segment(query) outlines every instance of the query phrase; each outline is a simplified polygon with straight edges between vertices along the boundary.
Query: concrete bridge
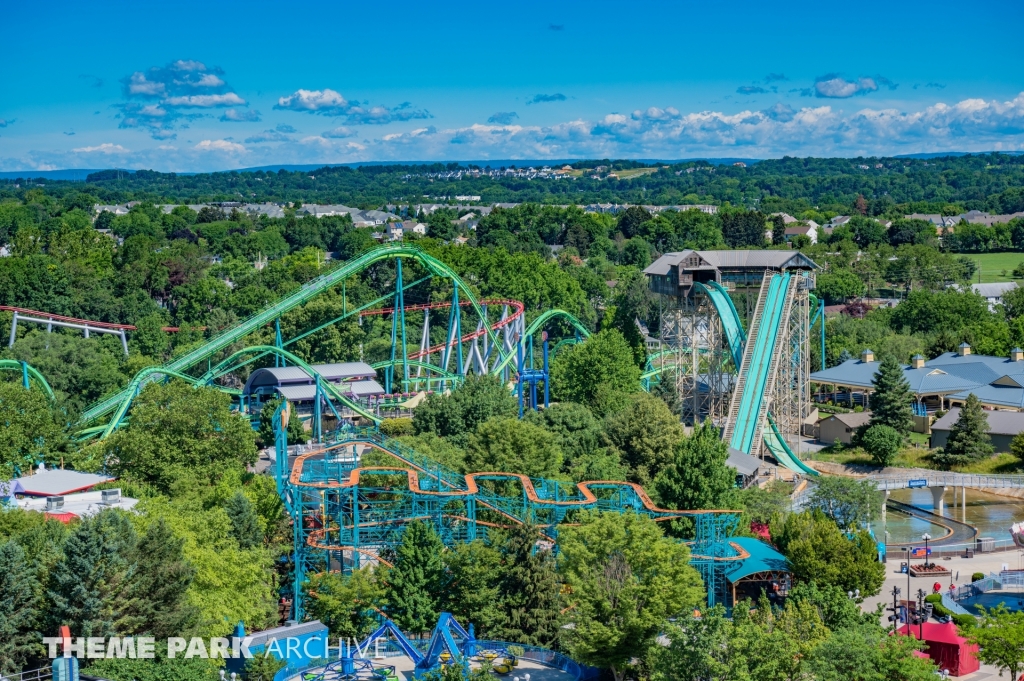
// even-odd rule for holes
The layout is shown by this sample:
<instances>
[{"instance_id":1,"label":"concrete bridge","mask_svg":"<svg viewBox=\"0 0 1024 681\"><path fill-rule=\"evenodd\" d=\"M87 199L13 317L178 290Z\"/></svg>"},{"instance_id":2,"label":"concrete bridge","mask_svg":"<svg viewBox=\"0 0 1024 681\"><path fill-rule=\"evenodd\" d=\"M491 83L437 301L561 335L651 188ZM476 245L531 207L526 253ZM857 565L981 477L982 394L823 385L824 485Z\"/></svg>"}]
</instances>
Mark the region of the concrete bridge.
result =
<instances>
[{"instance_id":1,"label":"concrete bridge","mask_svg":"<svg viewBox=\"0 0 1024 681\"><path fill-rule=\"evenodd\" d=\"M996 475L944 472L923 469L914 469L893 474L876 474L861 478L872 482L879 490L884 492L883 509L891 491L901 489L929 488L933 496L933 507L937 515L943 515L944 507L944 493L949 490L954 491L953 504L954 509L959 503L962 522L966 520L966 507L967 489L1024 489L1024 475Z\"/></svg>"}]
</instances>

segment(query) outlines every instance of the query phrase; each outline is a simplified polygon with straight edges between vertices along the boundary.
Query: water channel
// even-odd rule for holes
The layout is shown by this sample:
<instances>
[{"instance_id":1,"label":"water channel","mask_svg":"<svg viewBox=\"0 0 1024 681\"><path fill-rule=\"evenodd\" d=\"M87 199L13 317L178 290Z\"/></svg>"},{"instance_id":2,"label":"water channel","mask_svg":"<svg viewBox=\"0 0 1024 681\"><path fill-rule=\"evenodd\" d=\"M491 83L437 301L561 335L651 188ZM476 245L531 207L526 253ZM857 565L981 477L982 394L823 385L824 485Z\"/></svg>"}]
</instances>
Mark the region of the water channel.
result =
<instances>
[{"instance_id":1,"label":"water channel","mask_svg":"<svg viewBox=\"0 0 1024 681\"><path fill-rule=\"evenodd\" d=\"M1024 499L1015 499L967 489L966 522L977 527L980 537L991 537L1003 543L1010 538L1009 529L1013 523L1024 521ZM880 539L888 532L887 543L892 544L919 542L922 534L926 532L935 537L946 535L946 530L924 519L910 516L888 509L886 526L882 529L880 520L874 524L875 535ZM890 494L890 498L935 513L931 490L925 489L898 489ZM952 490L946 492L944 499L944 515L958 520L962 518L961 509L951 507L954 498Z\"/></svg>"}]
</instances>

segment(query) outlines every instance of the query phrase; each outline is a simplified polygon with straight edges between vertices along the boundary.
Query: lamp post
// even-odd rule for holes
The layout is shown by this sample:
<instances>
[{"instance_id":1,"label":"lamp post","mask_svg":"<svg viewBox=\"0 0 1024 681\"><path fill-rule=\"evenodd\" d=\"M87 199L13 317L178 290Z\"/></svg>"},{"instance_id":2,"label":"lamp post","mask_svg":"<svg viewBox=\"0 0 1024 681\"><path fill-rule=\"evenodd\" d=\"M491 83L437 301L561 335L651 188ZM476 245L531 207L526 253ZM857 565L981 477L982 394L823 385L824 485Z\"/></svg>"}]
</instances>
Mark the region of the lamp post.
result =
<instances>
[{"instance_id":1,"label":"lamp post","mask_svg":"<svg viewBox=\"0 0 1024 681\"><path fill-rule=\"evenodd\" d=\"M918 612L919 634L919 641L923 641L923 626L925 619L924 599L926 595L924 589L919 589L917 593L918 599Z\"/></svg>"},{"instance_id":2,"label":"lamp post","mask_svg":"<svg viewBox=\"0 0 1024 681\"><path fill-rule=\"evenodd\" d=\"M931 538L929 533L925 533L922 535L922 539L925 543L925 557L924 568L929 569L932 567L930 563L928 558L929 554L928 543Z\"/></svg>"},{"instance_id":3,"label":"lamp post","mask_svg":"<svg viewBox=\"0 0 1024 681\"><path fill-rule=\"evenodd\" d=\"M897 630L897 623L899 618L898 611L899 613L898 598L900 594L900 588L895 586L894 586L892 591L893 599L892 615L890 621L892 622L893 632L895 634Z\"/></svg>"}]
</instances>

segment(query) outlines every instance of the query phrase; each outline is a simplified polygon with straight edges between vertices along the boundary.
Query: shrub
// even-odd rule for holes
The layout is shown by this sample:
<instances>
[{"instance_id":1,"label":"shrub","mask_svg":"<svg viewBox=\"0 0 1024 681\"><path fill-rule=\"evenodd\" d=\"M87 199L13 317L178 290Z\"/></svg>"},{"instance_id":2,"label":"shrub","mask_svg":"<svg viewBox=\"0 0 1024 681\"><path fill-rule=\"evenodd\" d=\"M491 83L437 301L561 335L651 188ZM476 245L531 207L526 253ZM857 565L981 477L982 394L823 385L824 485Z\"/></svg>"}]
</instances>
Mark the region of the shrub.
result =
<instances>
[{"instance_id":1,"label":"shrub","mask_svg":"<svg viewBox=\"0 0 1024 681\"><path fill-rule=\"evenodd\" d=\"M893 463L900 450L903 439L899 432L887 425L878 424L870 426L861 437L861 444L871 456L874 462L880 466L888 466Z\"/></svg>"},{"instance_id":2,"label":"shrub","mask_svg":"<svg viewBox=\"0 0 1024 681\"><path fill-rule=\"evenodd\" d=\"M392 437L397 437L411 435L415 432L412 418L389 418L381 421L379 428L382 434Z\"/></svg>"},{"instance_id":3,"label":"shrub","mask_svg":"<svg viewBox=\"0 0 1024 681\"><path fill-rule=\"evenodd\" d=\"M985 578L986 577L985 573L979 572L974 572L971 577L971 581L973 582L978 581Z\"/></svg>"}]
</instances>

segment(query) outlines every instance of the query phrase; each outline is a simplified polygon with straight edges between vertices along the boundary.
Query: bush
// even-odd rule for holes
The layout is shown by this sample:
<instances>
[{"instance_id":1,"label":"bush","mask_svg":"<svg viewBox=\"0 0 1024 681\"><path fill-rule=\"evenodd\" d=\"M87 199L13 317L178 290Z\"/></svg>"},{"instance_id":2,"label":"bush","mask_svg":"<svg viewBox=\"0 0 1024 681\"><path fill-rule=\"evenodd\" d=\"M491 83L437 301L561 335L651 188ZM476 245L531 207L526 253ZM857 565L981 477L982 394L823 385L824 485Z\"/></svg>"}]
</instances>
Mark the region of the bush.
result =
<instances>
[{"instance_id":1,"label":"bush","mask_svg":"<svg viewBox=\"0 0 1024 681\"><path fill-rule=\"evenodd\" d=\"M893 463L901 448L903 439L899 432L889 426L880 424L871 426L865 431L861 439L861 444L871 456L874 462L880 466L888 466Z\"/></svg>"},{"instance_id":2,"label":"bush","mask_svg":"<svg viewBox=\"0 0 1024 681\"><path fill-rule=\"evenodd\" d=\"M415 432L412 418L389 418L381 421L379 428L381 433L390 437L411 436Z\"/></svg>"},{"instance_id":3,"label":"bush","mask_svg":"<svg viewBox=\"0 0 1024 681\"><path fill-rule=\"evenodd\" d=\"M941 617L951 617L952 621L960 627L965 628L970 628L977 625L977 621L975 617L969 614L956 614L943 606L941 594L934 593L925 597L926 602L932 604L934 615Z\"/></svg>"},{"instance_id":4,"label":"bush","mask_svg":"<svg viewBox=\"0 0 1024 681\"><path fill-rule=\"evenodd\" d=\"M978 581L985 578L986 577L985 573L980 572L976 572L972 574L971 579L972 582Z\"/></svg>"}]
</instances>

